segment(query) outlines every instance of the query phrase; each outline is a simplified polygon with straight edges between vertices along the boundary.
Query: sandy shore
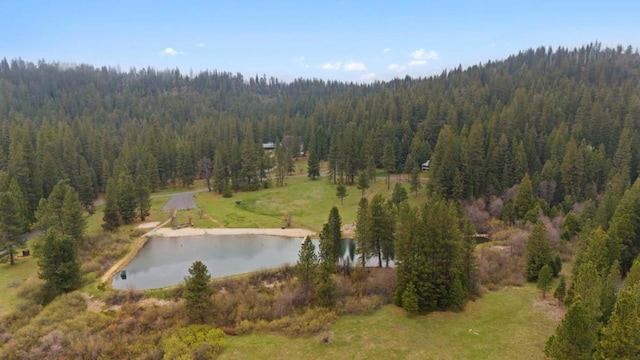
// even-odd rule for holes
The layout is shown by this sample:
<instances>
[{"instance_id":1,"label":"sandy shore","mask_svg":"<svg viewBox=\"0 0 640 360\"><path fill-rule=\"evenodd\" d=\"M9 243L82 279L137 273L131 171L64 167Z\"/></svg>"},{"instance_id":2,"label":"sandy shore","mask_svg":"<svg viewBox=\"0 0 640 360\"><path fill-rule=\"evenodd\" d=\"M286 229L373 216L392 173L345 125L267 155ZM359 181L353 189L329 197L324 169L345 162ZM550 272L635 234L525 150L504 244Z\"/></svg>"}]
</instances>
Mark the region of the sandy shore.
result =
<instances>
[{"instance_id":1,"label":"sandy shore","mask_svg":"<svg viewBox=\"0 0 640 360\"><path fill-rule=\"evenodd\" d=\"M278 228L200 228L184 228L180 229L160 228L148 233L145 236L174 237L206 235L265 235L291 237L299 237L303 238L315 234L312 231L304 229L288 228L284 229Z\"/></svg>"}]
</instances>

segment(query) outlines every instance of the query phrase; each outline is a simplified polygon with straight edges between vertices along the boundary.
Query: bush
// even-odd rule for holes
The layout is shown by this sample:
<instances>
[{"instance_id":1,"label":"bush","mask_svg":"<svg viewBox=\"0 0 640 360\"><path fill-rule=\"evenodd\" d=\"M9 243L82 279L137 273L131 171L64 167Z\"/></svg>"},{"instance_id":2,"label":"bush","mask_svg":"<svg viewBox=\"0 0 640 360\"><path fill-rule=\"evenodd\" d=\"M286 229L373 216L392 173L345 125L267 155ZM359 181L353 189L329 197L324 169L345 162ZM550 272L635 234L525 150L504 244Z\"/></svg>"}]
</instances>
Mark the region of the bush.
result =
<instances>
[{"instance_id":1,"label":"bush","mask_svg":"<svg viewBox=\"0 0 640 360\"><path fill-rule=\"evenodd\" d=\"M21 283L17 290L17 296L30 302L41 304L44 302L45 292L44 294L43 289L44 281L37 278L31 277L25 281Z\"/></svg>"},{"instance_id":2,"label":"bush","mask_svg":"<svg viewBox=\"0 0 640 360\"><path fill-rule=\"evenodd\" d=\"M180 329L173 335L163 342L164 354L164 359L214 359L223 351L226 344L225 334L222 330L205 325L192 325Z\"/></svg>"},{"instance_id":3,"label":"bush","mask_svg":"<svg viewBox=\"0 0 640 360\"><path fill-rule=\"evenodd\" d=\"M310 336L326 330L334 323L337 318L335 313L325 308L310 308L301 314L297 314L285 317L268 323L264 322L256 324L255 330L260 331L275 332L294 337Z\"/></svg>"}]
</instances>

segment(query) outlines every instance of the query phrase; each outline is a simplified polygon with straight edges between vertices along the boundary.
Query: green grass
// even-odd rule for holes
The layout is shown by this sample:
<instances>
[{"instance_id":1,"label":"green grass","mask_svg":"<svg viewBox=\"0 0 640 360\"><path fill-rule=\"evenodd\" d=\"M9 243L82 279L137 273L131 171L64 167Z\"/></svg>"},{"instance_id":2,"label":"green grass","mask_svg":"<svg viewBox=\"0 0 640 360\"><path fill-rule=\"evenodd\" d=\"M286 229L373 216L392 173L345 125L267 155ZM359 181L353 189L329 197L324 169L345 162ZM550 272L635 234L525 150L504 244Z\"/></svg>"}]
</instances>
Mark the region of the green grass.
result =
<instances>
[{"instance_id":1,"label":"green grass","mask_svg":"<svg viewBox=\"0 0 640 360\"><path fill-rule=\"evenodd\" d=\"M260 358L297 359L327 359L331 358L368 359L379 358L394 359L543 359L542 350L547 339L553 332L558 322L551 311L537 304L540 295L532 284L521 288L515 287L486 294L480 299L467 305L465 311L458 313L446 312L408 318L402 309L389 305L369 316L353 316L341 317L332 327L328 333L309 338L293 339L278 335L260 334L227 337L228 345L220 359L249 359ZM323 336L329 336L329 344L321 341Z\"/></svg>"},{"instance_id":2,"label":"green grass","mask_svg":"<svg viewBox=\"0 0 640 360\"><path fill-rule=\"evenodd\" d=\"M11 265L7 263L0 264L0 316L1 316L12 310L16 303L18 302L17 291L20 284L31 276L37 276L38 266L33 256L25 257L20 256L15 258L15 264Z\"/></svg>"},{"instance_id":3,"label":"green grass","mask_svg":"<svg viewBox=\"0 0 640 360\"><path fill-rule=\"evenodd\" d=\"M202 224L207 227L258 228L268 228L281 227L287 214L292 216L292 227L309 229L315 231L320 231L323 223L327 221L330 208L337 205L344 225L355 221L358 202L362 193L354 186L347 186L348 195L342 204L336 194L336 187L325 178L311 180L305 177L290 177L285 180L286 185L282 187L274 187L264 190L234 193L233 198L224 198L214 193L200 193L196 195L196 202L206 214L215 220L196 221L196 226ZM384 192L389 198L392 190L387 190L383 180L372 184L371 188L366 191L368 198L378 192ZM197 219L197 210L187 212L179 212L181 217L184 213ZM236 204L236 200L241 200L240 204ZM420 197L425 197L422 191ZM409 198L414 200L413 195Z\"/></svg>"}]
</instances>

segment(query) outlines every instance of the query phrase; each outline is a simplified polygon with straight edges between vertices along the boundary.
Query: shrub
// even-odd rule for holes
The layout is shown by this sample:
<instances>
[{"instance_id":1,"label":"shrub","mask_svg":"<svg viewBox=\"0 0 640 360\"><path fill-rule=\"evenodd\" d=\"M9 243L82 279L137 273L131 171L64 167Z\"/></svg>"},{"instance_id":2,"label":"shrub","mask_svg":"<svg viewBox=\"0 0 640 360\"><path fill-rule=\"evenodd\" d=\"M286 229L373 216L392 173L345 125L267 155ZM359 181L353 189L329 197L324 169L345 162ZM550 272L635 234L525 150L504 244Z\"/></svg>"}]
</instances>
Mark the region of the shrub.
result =
<instances>
[{"instance_id":1,"label":"shrub","mask_svg":"<svg viewBox=\"0 0 640 360\"><path fill-rule=\"evenodd\" d=\"M222 330L206 325L192 325L180 329L169 338L163 342L164 354L164 358L169 359L214 359L223 351L226 344L225 334Z\"/></svg>"}]
</instances>

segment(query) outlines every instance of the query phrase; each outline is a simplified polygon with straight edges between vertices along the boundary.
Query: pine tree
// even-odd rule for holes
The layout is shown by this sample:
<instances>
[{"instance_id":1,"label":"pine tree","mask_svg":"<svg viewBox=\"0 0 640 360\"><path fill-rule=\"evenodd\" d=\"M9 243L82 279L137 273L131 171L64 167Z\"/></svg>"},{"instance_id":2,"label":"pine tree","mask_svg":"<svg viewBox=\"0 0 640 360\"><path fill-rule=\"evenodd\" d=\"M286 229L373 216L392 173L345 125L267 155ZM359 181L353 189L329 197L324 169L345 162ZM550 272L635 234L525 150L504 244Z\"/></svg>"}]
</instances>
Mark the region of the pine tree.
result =
<instances>
[{"instance_id":1,"label":"pine tree","mask_svg":"<svg viewBox=\"0 0 640 360\"><path fill-rule=\"evenodd\" d=\"M185 310L188 318L191 323L205 324L210 320L212 313L213 303L211 299L212 290L209 285L211 276L205 264L200 261L195 261L189 269L189 276L185 277L185 285L183 293L183 297L185 301Z\"/></svg>"},{"instance_id":2,"label":"pine tree","mask_svg":"<svg viewBox=\"0 0 640 360\"><path fill-rule=\"evenodd\" d=\"M341 205L343 205L343 199L348 195L346 186L344 185L342 181L339 181L337 186L336 187L336 195L339 199L340 197Z\"/></svg>"},{"instance_id":3,"label":"pine tree","mask_svg":"<svg viewBox=\"0 0 640 360\"><path fill-rule=\"evenodd\" d=\"M78 194L79 200L84 208L85 209L93 211L93 203L95 196L93 180L92 171L84 157L82 157L80 167L80 172Z\"/></svg>"},{"instance_id":4,"label":"pine tree","mask_svg":"<svg viewBox=\"0 0 640 360\"><path fill-rule=\"evenodd\" d=\"M316 149L310 149L308 153L308 169L307 173L311 180L316 180L320 175L320 163L319 156Z\"/></svg>"},{"instance_id":5,"label":"pine tree","mask_svg":"<svg viewBox=\"0 0 640 360\"><path fill-rule=\"evenodd\" d=\"M111 231L117 229L121 222L119 210L118 205L118 191L116 179L112 178L108 182L106 186L104 213L103 218L103 222L102 226L104 230Z\"/></svg>"},{"instance_id":6,"label":"pine tree","mask_svg":"<svg viewBox=\"0 0 640 360\"><path fill-rule=\"evenodd\" d=\"M397 206L403 201L407 200L408 198L407 192L405 188L400 183L396 183L393 190L391 199L393 203Z\"/></svg>"},{"instance_id":7,"label":"pine tree","mask_svg":"<svg viewBox=\"0 0 640 360\"><path fill-rule=\"evenodd\" d=\"M553 295L554 298L560 300L558 301L564 302L565 297L566 293L566 281L565 276L561 276L559 282L559 283Z\"/></svg>"},{"instance_id":8,"label":"pine tree","mask_svg":"<svg viewBox=\"0 0 640 360\"><path fill-rule=\"evenodd\" d=\"M371 253L370 223L368 207L368 201L366 197L362 197L359 202L356 218L356 227L355 234L357 242L357 247L356 251L359 256L359 260L363 268L365 267Z\"/></svg>"},{"instance_id":9,"label":"pine tree","mask_svg":"<svg viewBox=\"0 0 640 360\"><path fill-rule=\"evenodd\" d=\"M630 287L640 283L640 256L639 256L634 260L633 264L624 281L624 287Z\"/></svg>"},{"instance_id":10,"label":"pine tree","mask_svg":"<svg viewBox=\"0 0 640 360\"><path fill-rule=\"evenodd\" d=\"M320 306L330 308L335 304L335 298L336 286L331 275L336 272L336 264L335 247L333 239L331 237L331 231L329 223L325 223L322 232L320 233L319 254L319 260L318 273L316 278L315 295L315 301Z\"/></svg>"},{"instance_id":11,"label":"pine tree","mask_svg":"<svg viewBox=\"0 0 640 360\"><path fill-rule=\"evenodd\" d=\"M78 193L73 188L69 187L66 192L63 203L62 214L62 222L60 225L61 234L63 235L70 236L77 244L81 242L86 228L86 220L83 215L82 206L78 198Z\"/></svg>"},{"instance_id":12,"label":"pine tree","mask_svg":"<svg viewBox=\"0 0 640 360\"><path fill-rule=\"evenodd\" d=\"M136 176L135 185L135 190L136 204L139 216L141 221L144 221L147 216L149 216L150 212L151 203L149 182L147 178L144 174L140 174Z\"/></svg>"},{"instance_id":13,"label":"pine tree","mask_svg":"<svg viewBox=\"0 0 640 360\"><path fill-rule=\"evenodd\" d=\"M547 264L542 267L539 272L537 282L537 286L542 292L542 298L544 299L546 298L546 294L553 278L551 267Z\"/></svg>"},{"instance_id":14,"label":"pine tree","mask_svg":"<svg viewBox=\"0 0 640 360\"><path fill-rule=\"evenodd\" d=\"M309 291L312 287L315 278L316 270L318 263L318 258L316 254L315 247L309 236L308 235L302 243L298 258L296 269L296 273L298 281L305 291Z\"/></svg>"},{"instance_id":15,"label":"pine tree","mask_svg":"<svg viewBox=\"0 0 640 360\"><path fill-rule=\"evenodd\" d=\"M136 193L134 184L130 176L124 173L119 176L117 186L117 205L120 218L124 224L130 224L136 219Z\"/></svg>"},{"instance_id":16,"label":"pine tree","mask_svg":"<svg viewBox=\"0 0 640 360\"><path fill-rule=\"evenodd\" d=\"M369 178L369 177L365 170L363 170L358 173L357 186L357 188L361 190L362 193L361 196L363 199L365 196L365 191L370 187Z\"/></svg>"},{"instance_id":17,"label":"pine tree","mask_svg":"<svg viewBox=\"0 0 640 360\"><path fill-rule=\"evenodd\" d=\"M419 168L413 168L410 174L410 190L415 193L415 197L419 196L418 195L418 191L420 187L420 180L419 176L420 170L417 169Z\"/></svg>"},{"instance_id":18,"label":"pine tree","mask_svg":"<svg viewBox=\"0 0 640 360\"><path fill-rule=\"evenodd\" d=\"M13 193L6 191L0 193L0 248L7 250L10 258L10 264L15 265L14 256L14 247L20 244L22 236L25 221L22 217L19 211L15 211L18 207L18 203Z\"/></svg>"},{"instance_id":19,"label":"pine tree","mask_svg":"<svg viewBox=\"0 0 640 360\"><path fill-rule=\"evenodd\" d=\"M545 347L545 355L556 360L584 360L591 359L597 336L598 328L584 306L581 298L579 296L570 306L567 313L553 335L549 339Z\"/></svg>"},{"instance_id":20,"label":"pine tree","mask_svg":"<svg viewBox=\"0 0 640 360\"><path fill-rule=\"evenodd\" d=\"M213 179L213 186L216 191L221 195L226 185L228 185L228 181L227 170L225 166L224 159L224 153L223 148L219 146L216 150L214 158Z\"/></svg>"},{"instance_id":21,"label":"pine tree","mask_svg":"<svg viewBox=\"0 0 640 360\"><path fill-rule=\"evenodd\" d=\"M39 277L45 281L44 290L45 293L44 302L48 303L60 294L72 291L78 288L81 282L80 265L77 259L77 250L76 241L70 236L61 234L55 229L51 229L46 232L42 243L37 247L35 252L38 259L38 265L40 270Z\"/></svg>"},{"instance_id":22,"label":"pine tree","mask_svg":"<svg viewBox=\"0 0 640 360\"><path fill-rule=\"evenodd\" d=\"M538 221L530 234L526 246L526 258L527 260L526 275L527 280L532 282L537 281L538 275L541 269L552 260L552 251L548 234L546 229L543 223Z\"/></svg>"},{"instance_id":23,"label":"pine tree","mask_svg":"<svg viewBox=\"0 0 640 360\"><path fill-rule=\"evenodd\" d=\"M594 359L636 359L640 358L640 324L640 284L636 284L632 286L625 286L618 295L613 313L608 323L602 330L600 339Z\"/></svg>"},{"instance_id":24,"label":"pine tree","mask_svg":"<svg viewBox=\"0 0 640 360\"><path fill-rule=\"evenodd\" d=\"M47 199L41 199L36 214L36 224L33 226L37 229L41 229L45 230L53 227L57 227L60 229L62 223L63 211L62 212L65 195L71 187L68 179L58 181Z\"/></svg>"},{"instance_id":25,"label":"pine tree","mask_svg":"<svg viewBox=\"0 0 640 360\"><path fill-rule=\"evenodd\" d=\"M387 185L387 189L390 189L390 185L391 179L390 181L391 174L395 172L396 168L395 156L394 149L392 144L389 143L384 146L382 162L386 173L385 181Z\"/></svg>"},{"instance_id":26,"label":"pine tree","mask_svg":"<svg viewBox=\"0 0 640 360\"><path fill-rule=\"evenodd\" d=\"M533 208L534 202L533 189L531 181L528 173L526 173L520 183L516 197L514 201L514 208L517 219L523 219L528 211Z\"/></svg>"},{"instance_id":27,"label":"pine tree","mask_svg":"<svg viewBox=\"0 0 640 360\"><path fill-rule=\"evenodd\" d=\"M381 193L377 193L373 198L369 204L369 220L371 225L370 230L371 250L374 255L378 257L378 266L382 268L383 248L388 247L392 247L393 241L394 219L392 219L386 206L384 197ZM392 246L385 245L390 243Z\"/></svg>"},{"instance_id":28,"label":"pine tree","mask_svg":"<svg viewBox=\"0 0 640 360\"><path fill-rule=\"evenodd\" d=\"M414 286L413 282L409 282L406 287L402 294L401 307L410 314L416 314L420 312L419 301L415 286Z\"/></svg>"}]
</instances>

